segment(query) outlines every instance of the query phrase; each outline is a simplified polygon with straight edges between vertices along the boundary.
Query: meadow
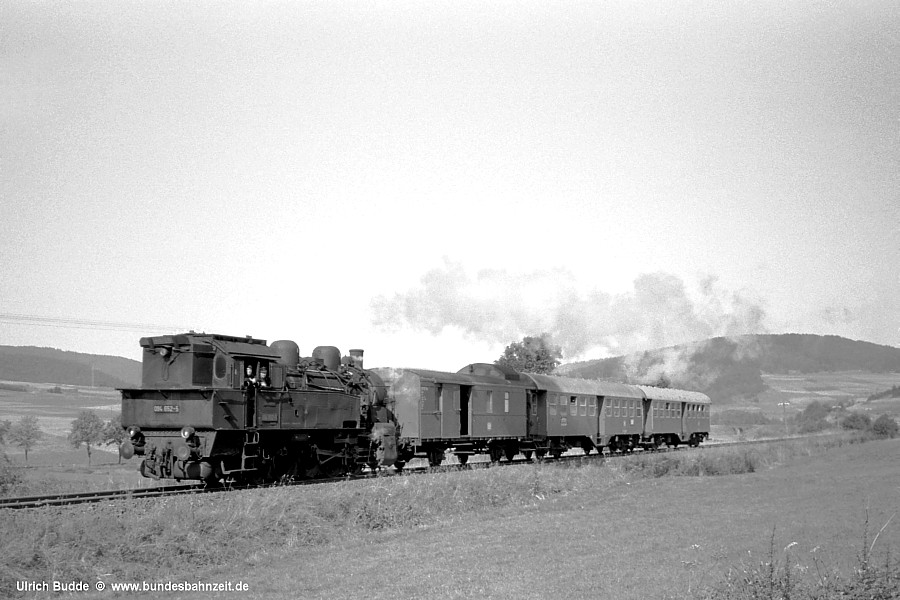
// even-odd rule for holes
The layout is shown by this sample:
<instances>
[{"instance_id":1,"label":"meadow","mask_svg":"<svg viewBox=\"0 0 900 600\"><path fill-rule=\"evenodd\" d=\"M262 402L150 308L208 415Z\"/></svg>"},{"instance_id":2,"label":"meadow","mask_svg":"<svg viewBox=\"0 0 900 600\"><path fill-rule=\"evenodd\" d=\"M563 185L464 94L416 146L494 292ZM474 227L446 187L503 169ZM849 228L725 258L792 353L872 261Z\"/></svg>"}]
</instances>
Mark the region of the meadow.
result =
<instances>
[{"instance_id":1,"label":"meadow","mask_svg":"<svg viewBox=\"0 0 900 600\"><path fill-rule=\"evenodd\" d=\"M0 592L15 595L16 580L121 581L247 582L249 598L548 598L838 598L845 591L894 589L900 524L890 518L900 510L900 481L896 466L900 440L861 442L868 438L843 436L731 448L710 449L558 465L550 463L347 482L333 485L117 502L103 505L0 512ZM156 593L147 597L206 597L210 594ZM77 594L83 598L115 596L108 592Z\"/></svg>"},{"instance_id":2,"label":"meadow","mask_svg":"<svg viewBox=\"0 0 900 600\"><path fill-rule=\"evenodd\" d=\"M22 449L10 443L0 449L8 459L0 468L10 468L17 474L18 484L0 491L1 496L28 495L56 492L73 492L153 486L157 483L142 477L137 472L138 460L119 460L116 446L93 447L90 466L84 446L76 450L67 439L72 422L82 410L91 410L104 420L114 418L120 411L120 393L112 388L82 388L31 383L7 383L8 387L24 387L26 392L0 388L0 421L6 420L14 422L26 415L35 415L43 435L29 452L27 463ZM58 387L59 392L49 391Z\"/></svg>"}]
</instances>

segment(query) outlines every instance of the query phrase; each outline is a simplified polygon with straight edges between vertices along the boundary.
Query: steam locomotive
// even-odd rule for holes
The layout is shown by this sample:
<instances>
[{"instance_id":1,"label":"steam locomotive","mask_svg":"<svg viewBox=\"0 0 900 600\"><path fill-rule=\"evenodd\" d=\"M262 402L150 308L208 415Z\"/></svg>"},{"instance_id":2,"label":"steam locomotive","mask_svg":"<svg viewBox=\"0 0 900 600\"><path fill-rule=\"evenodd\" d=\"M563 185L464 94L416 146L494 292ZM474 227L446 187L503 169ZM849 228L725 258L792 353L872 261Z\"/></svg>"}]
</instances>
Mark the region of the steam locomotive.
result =
<instances>
[{"instance_id":1,"label":"steam locomotive","mask_svg":"<svg viewBox=\"0 0 900 600\"><path fill-rule=\"evenodd\" d=\"M264 481L343 474L369 467L392 465L397 461L397 427L385 405L386 388L377 375L362 368L363 350L354 350L343 360L337 347L318 346L311 357L301 359L296 342L281 340L268 345L264 339L193 333L142 338L142 386L135 389L122 389L122 419L129 436L122 449L123 457L144 456L139 469L144 476L160 479L197 479L212 483L222 481Z\"/></svg>"},{"instance_id":2,"label":"steam locomotive","mask_svg":"<svg viewBox=\"0 0 900 600\"><path fill-rule=\"evenodd\" d=\"M709 436L710 398L697 392L517 372L501 365L473 363L454 373L416 369L363 369L363 350L353 350L344 358L335 346L318 346L309 358L301 358L297 343L281 340L268 345L263 339L192 333L142 338L143 364L141 388L122 390L122 418L130 437L122 448L123 456L144 455L139 469L144 476L160 479L254 482L339 475L392 466L401 469L411 458L426 458L431 466L439 466L449 453L464 465L472 455L485 454L495 461L521 454L528 458L558 457L568 450L624 452L683 444L698 445Z\"/></svg>"}]
</instances>

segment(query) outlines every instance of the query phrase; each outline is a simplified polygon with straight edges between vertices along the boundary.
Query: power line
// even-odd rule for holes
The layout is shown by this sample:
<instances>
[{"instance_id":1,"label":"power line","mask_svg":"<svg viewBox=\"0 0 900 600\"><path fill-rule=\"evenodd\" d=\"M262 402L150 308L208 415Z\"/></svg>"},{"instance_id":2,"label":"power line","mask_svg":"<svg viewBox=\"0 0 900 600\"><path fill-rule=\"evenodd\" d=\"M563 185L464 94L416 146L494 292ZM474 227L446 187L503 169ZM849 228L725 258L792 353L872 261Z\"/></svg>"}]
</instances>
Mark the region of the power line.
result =
<instances>
[{"instance_id":1,"label":"power line","mask_svg":"<svg viewBox=\"0 0 900 600\"><path fill-rule=\"evenodd\" d=\"M43 317L43 316L8 313L0 313L0 323L64 328L146 332L151 331L185 331L196 330L196 327L128 322L121 322L87 319Z\"/></svg>"}]
</instances>

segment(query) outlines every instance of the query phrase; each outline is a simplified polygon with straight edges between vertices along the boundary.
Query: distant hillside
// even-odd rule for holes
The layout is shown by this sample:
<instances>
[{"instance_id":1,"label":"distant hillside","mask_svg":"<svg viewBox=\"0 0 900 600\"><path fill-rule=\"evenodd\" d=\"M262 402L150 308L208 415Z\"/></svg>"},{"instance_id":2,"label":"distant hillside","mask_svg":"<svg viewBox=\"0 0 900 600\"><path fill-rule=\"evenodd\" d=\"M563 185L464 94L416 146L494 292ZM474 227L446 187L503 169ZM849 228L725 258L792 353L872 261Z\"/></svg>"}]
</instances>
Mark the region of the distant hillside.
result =
<instances>
[{"instance_id":1,"label":"distant hillside","mask_svg":"<svg viewBox=\"0 0 900 600\"><path fill-rule=\"evenodd\" d=\"M873 372L900 372L900 349L836 336L822 336L806 334L781 334L777 335L749 335L730 338L716 338L691 344L660 349L630 355L563 365L558 372L571 376L696 389L720 400L742 396L753 396L766 390L761 373L776 374L855 370Z\"/></svg>"},{"instance_id":2,"label":"distant hillside","mask_svg":"<svg viewBox=\"0 0 900 600\"><path fill-rule=\"evenodd\" d=\"M0 380L7 380L37 383L54 383L67 385L86 386L92 385L92 364L93 366L93 385L111 387L133 387L140 384L141 376L141 362L120 357L86 354L48 348L30 347L0 346Z\"/></svg>"}]
</instances>

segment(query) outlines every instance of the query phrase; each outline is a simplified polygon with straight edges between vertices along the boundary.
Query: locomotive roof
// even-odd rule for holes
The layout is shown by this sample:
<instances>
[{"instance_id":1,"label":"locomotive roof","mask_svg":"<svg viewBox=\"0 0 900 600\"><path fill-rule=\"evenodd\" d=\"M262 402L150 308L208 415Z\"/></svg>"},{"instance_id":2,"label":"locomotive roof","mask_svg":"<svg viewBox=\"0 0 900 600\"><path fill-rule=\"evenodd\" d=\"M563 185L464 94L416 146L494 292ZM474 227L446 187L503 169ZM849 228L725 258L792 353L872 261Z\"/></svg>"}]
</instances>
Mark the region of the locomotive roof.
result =
<instances>
[{"instance_id":1,"label":"locomotive roof","mask_svg":"<svg viewBox=\"0 0 900 600\"><path fill-rule=\"evenodd\" d=\"M538 389L561 393L593 395L643 399L644 395L638 387L621 383L598 380L565 377L528 373L524 373L525 376L533 380Z\"/></svg>"},{"instance_id":2,"label":"locomotive roof","mask_svg":"<svg viewBox=\"0 0 900 600\"><path fill-rule=\"evenodd\" d=\"M185 346L200 347L205 346L207 350L211 350L210 346L215 346L226 354L266 359L278 359L280 354L266 345L266 341L249 336L243 337L238 337L215 334L200 334L192 332L184 334L168 335L140 338L140 346L152 349L158 346L169 347Z\"/></svg>"},{"instance_id":3,"label":"locomotive roof","mask_svg":"<svg viewBox=\"0 0 900 600\"><path fill-rule=\"evenodd\" d=\"M710 404L712 400L706 395L699 392L676 389L647 386L636 386L640 388L648 399L675 401L685 401L700 404Z\"/></svg>"}]
</instances>

